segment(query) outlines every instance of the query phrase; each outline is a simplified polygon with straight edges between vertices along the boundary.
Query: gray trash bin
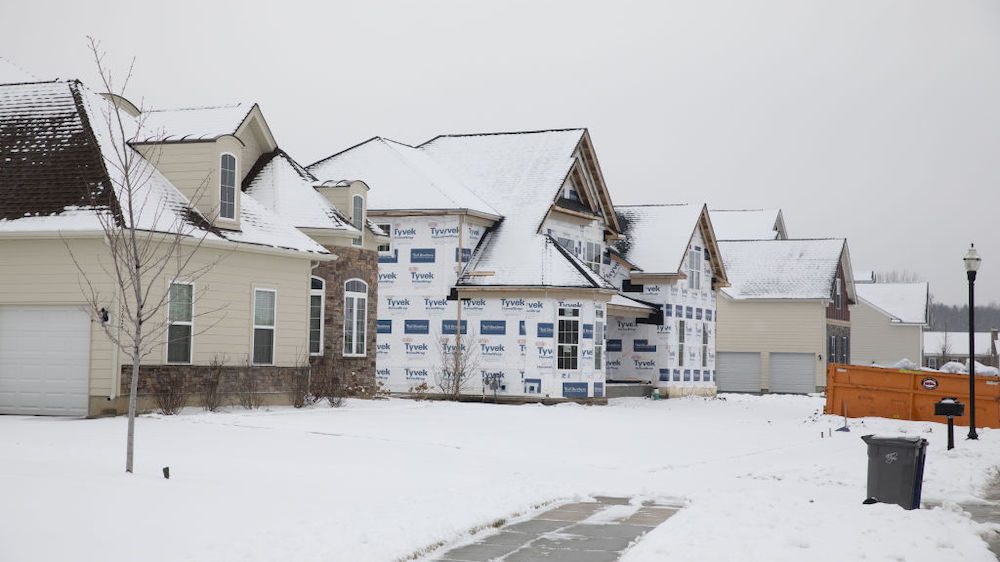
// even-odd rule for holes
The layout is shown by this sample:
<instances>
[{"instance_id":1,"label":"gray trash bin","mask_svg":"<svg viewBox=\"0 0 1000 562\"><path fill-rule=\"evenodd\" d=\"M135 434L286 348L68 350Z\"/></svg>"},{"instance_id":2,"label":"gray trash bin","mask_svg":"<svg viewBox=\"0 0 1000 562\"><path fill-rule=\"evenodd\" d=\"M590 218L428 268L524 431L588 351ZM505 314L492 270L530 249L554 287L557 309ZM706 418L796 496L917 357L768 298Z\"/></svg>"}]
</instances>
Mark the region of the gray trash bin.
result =
<instances>
[{"instance_id":1,"label":"gray trash bin","mask_svg":"<svg viewBox=\"0 0 1000 562\"><path fill-rule=\"evenodd\" d=\"M919 437L886 437L866 435L861 437L868 446L867 503L891 503L899 505L906 509L918 509L920 505L924 464L927 441Z\"/></svg>"}]
</instances>

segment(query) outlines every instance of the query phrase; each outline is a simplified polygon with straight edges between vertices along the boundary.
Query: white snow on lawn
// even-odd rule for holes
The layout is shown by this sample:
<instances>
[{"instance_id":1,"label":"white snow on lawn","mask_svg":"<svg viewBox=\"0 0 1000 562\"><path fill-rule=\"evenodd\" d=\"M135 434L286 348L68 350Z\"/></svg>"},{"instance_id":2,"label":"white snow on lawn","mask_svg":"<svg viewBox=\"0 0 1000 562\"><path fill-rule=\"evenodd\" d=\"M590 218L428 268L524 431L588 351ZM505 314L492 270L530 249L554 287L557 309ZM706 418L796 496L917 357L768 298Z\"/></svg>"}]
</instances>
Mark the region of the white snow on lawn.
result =
<instances>
[{"instance_id":1,"label":"white snow on lawn","mask_svg":"<svg viewBox=\"0 0 1000 562\"><path fill-rule=\"evenodd\" d=\"M875 419L852 420L852 432L819 437L840 424L840 418L821 416L822 398L781 396L747 397L728 395L726 399L612 400L610 406L504 406L404 401L348 401L344 408L276 409L271 411L141 417L137 422L136 475L123 474L125 418L89 420L0 416L0 560L37 561L395 560L439 542L467 541L468 529L534 510L540 503L607 495L686 500L687 506L628 552L625 561L720 560L827 560L994 561L979 535L990 530L951 508L908 512L891 505L864 506L867 455L860 436L867 433L920 435L930 440L923 499L950 502L975 500L1000 461L1000 431L982 431L980 442L959 441L956 450L946 452L944 425ZM171 466L171 480L164 480L159 469Z\"/></svg>"}]
</instances>

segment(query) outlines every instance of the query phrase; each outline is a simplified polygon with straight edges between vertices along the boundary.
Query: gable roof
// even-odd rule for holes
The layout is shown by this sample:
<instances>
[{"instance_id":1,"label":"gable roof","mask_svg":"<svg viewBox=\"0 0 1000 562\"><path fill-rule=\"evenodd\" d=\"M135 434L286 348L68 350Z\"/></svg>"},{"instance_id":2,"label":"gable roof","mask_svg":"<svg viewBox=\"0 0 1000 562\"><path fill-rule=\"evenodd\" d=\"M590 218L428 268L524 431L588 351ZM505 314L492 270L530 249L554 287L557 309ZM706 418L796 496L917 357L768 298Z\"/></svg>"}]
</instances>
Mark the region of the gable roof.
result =
<instances>
[{"instance_id":1,"label":"gable roof","mask_svg":"<svg viewBox=\"0 0 1000 562\"><path fill-rule=\"evenodd\" d=\"M226 231L214 228L166 178L130 146L116 147L107 128L99 126L113 109L111 102L87 89L77 81L50 82L0 86L0 161L5 162L0 168L0 232L102 232L99 215L110 213L122 220L119 197L124 181L124 174L117 164L116 149L128 150L137 163L145 163L141 172L146 179L136 186L132 199L138 206L134 214L136 227L141 230L160 232L176 232L177 225L185 225L185 230L211 241L227 241L319 254L330 253L288 224L269 213L248 196L241 207L241 231ZM137 124L128 114L121 114L127 130L136 130Z\"/></svg>"},{"instance_id":2,"label":"gable roof","mask_svg":"<svg viewBox=\"0 0 1000 562\"><path fill-rule=\"evenodd\" d=\"M838 268L843 261L849 265L846 239L793 239L786 240L720 241L719 246L730 285L722 291L733 299L829 299ZM849 301L854 299L854 290L849 267L844 267Z\"/></svg>"},{"instance_id":3,"label":"gable roof","mask_svg":"<svg viewBox=\"0 0 1000 562\"><path fill-rule=\"evenodd\" d=\"M531 286L612 289L616 288L594 272L575 256L560 246L551 236L536 234L524 237L517 246L494 243L499 230L490 230L480 242L480 246L458 279L457 286L480 287L516 287Z\"/></svg>"},{"instance_id":4,"label":"gable roof","mask_svg":"<svg viewBox=\"0 0 1000 562\"><path fill-rule=\"evenodd\" d=\"M626 238L617 243L616 247L623 258L640 268L643 272L673 275L680 274L684 258L705 207L685 204L652 204L650 205L615 205Z\"/></svg>"},{"instance_id":5,"label":"gable roof","mask_svg":"<svg viewBox=\"0 0 1000 562\"><path fill-rule=\"evenodd\" d=\"M710 213L717 240L764 240L783 239L787 238L781 209L710 209Z\"/></svg>"},{"instance_id":6,"label":"gable roof","mask_svg":"<svg viewBox=\"0 0 1000 562\"><path fill-rule=\"evenodd\" d=\"M929 286L925 281L916 283L858 283L855 288L860 300L869 304L890 317L892 321L898 323L923 325L927 323Z\"/></svg>"},{"instance_id":7,"label":"gable roof","mask_svg":"<svg viewBox=\"0 0 1000 562\"><path fill-rule=\"evenodd\" d=\"M161 142L203 140L213 140L226 135L235 135L238 129L257 105L242 102L228 105L149 110L145 111L143 125L144 134L139 135L139 141L157 140Z\"/></svg>"},{"instance_id":8,"label":"gable roof","mask_svg":"<svg viewBox=\"0 0 1000 562\"><path fill-rule=\"evenodd\" d=\"M346 179L360 179L373 188L368 197L368 209L372 211L415 210L468 210L496 219L501 214L488 203L465 187L422 150L402 143L379 137L375 137L308 166L308 171L322 181L334 181Z\"/></svg>"},{"instance_id":9,"label":"gable roof","mask_svg":"<svg viewBox=\"0 0 1000 562\"><path fill-rule=\"evenodd\" d=\"M359 231L322 195L315 190L314 185L319 181L281 149L262 155L244 179L243 184L243 191L255 199L266 208L297 228L310 228L337 231L349 234L360 235Z\"/></svg>"}]
</instances>

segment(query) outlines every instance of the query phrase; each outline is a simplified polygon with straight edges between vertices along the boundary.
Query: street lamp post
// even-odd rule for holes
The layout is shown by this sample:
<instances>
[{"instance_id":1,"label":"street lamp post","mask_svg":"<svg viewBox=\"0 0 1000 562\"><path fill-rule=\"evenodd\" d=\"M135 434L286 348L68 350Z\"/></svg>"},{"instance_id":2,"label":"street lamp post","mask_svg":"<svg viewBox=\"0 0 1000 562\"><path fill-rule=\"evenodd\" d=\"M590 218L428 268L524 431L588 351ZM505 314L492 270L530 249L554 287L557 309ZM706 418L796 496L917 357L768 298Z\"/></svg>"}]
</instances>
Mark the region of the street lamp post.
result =
<instances>
[{"instance_id":1,"label":"street lamp post","mask_svg":"<svg viewBox=\"0 0 1000 562\"><path fill-rule=\"evenodd\" d=\"M975 375L974 316L974 284L981 259L973 244L971 244L963 259L967 273L969 288L969 393L969 421L970 425L968 439L974 440L978 439L975 420Z\"/></svg>"}]
</instances>

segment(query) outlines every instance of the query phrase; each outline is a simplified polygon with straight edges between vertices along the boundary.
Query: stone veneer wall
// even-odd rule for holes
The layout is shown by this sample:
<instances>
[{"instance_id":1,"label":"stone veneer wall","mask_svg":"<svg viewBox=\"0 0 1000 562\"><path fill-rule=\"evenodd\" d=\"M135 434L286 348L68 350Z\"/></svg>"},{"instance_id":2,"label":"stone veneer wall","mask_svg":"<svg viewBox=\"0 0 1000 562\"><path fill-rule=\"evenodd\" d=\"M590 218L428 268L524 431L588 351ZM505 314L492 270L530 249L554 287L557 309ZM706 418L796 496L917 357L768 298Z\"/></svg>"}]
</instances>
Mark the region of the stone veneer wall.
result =
<instances>
[{"instance_id":1,"label":"stone veneer wall","mask_svg":"<svg viewBox=\"0 0 1000 562\"><path fill-rule=\"evenodd\" d=\"M313 270L315 275L326 279L326 288L323 355L309 357L314 375L331 375L339 382L347 386L349 394L365 393L357 390L369 391L375 387L376 375L376 364L375 360L378 298L378 259L376 251L346 246L327 246L329 250L338 256L337 261L323 262ZM343 356L344 310L344 288L347 281L355 278L360 279L368 284L366 347L366 357L347 357Z\"/></svg>"},{"instance_id":2,"label":"stone veneer wall","mask_svg":"<svg viewBox=\"0 0 1000 562\"><path fill-rule=\"evenodd\" d=\"M222 392L226 394L236 394L238 377L249 372L256 378L258 394L289 394L296 388L299 377L309 377L309 369L304 367L289 367L224 365L219 368ZM140 373L137 396L152 396L165 385L170 384L179 377L183 377L184 391L190 396L196 396L204 392L207 382L213 374L214 368L206 365L153 365L140 367ZM121 369L120 394L125 397L129 396L132 369L131 365L123 365Z\"/></svg>"}]
</instances>

